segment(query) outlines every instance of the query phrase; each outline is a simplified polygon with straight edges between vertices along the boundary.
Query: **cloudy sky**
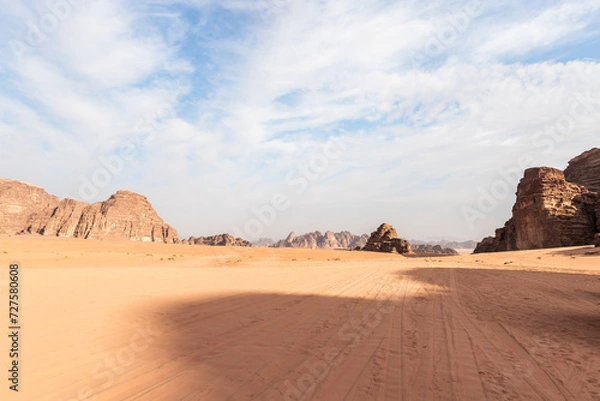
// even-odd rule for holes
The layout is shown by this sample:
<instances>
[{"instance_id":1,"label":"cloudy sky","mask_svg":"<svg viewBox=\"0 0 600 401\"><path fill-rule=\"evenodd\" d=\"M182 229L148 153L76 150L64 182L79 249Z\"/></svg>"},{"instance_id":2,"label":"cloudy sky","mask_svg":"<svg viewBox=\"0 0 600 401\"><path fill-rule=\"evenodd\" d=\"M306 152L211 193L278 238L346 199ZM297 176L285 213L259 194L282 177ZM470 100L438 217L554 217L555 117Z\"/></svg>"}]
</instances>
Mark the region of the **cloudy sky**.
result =
<instances>
[{"instance_id":1,"label":"cloudy sky","mask_svg":"<svg viewBox=\"0 0 600 401\"><path fill-rule=\"evenodd\" d=\"M389 222L406 238L480 239L509 218L516 185L525 167L543 165L564 168L570 158L599 144L600 108L600 0L528 1L483 2L479 1L247 0L122 1L118 0L0 0L0 176L38 184L57 196L93 201L103 200L120 188L145 194L162 217L184 236L231 232L251 239L320 230L371 232L382 222Z\"/></svg>"}]
</instances>

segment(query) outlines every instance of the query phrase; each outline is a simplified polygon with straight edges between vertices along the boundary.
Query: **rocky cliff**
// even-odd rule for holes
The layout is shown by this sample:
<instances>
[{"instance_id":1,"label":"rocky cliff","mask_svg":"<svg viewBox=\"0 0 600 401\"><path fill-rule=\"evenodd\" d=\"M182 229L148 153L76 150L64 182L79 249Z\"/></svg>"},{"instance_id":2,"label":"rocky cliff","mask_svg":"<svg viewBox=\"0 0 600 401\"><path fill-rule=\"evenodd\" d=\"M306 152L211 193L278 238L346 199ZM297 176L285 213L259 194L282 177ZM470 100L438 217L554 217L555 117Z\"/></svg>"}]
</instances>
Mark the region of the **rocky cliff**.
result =
<instances>
[{"instance_id":1,"label":"rocky cliff","mask_svg":"<svg viewBox=\"0 0 600 401\"><path fill-rule=\"evenodd\" d=\"M20 232L26 225L31 215L38 213L47 213L55 208L59 203L59 199L49 194L42 188L22 182L0 178L0 235L10 235Z\"/></svg>"},{"instance_id":2,"label":"rocky cliff","mask_svg":"<svg viewBox=\"0 0 600 401\"><path fill-rule=\"evenodd\" d=\"M252 243L241 238L236 238L231 235L227 234L222 234L218 235L205 237L193 237L193 236L186 240L181 241L184 244L194 245L217 246L231 246L252 247Z\"/></svg>"},{"instance_id":3,"label":"rocky cliff","mask_svg":"<svg viewBox=\"0 0 600 401\"><path fill-rule=\"evenodd\" d=\"M90 206L89 204L71 199L64 199L53 209L49 211L43 211L32 214L28 219L27 224L22 231L29 233L36 233L49 236L72 237L79 237L77 232L82 215Z\"/></svg>"},{"instance_id":4,"label":"rocky cliff","mask_svg":"<svg viewBox=\"0 0 600 401\"><path fill-rule=\"evenodd\" d=\"M373 232L362 250L365 251L381 252L405 254L414 254L411 244L406 240L399 238L395 229L390 225L384 223L378 227L377 231Z\"/></svg>"},{"instance_id":5,"label":"rocky cliff","mask_svg":"<svg viewBox=\"0 0 600 401\"><path fill-rule=\"evenodd\" d=\"M600 184L600 149L593 149L571 160L565 172L552 168L546 167L527 169L517 188L517 199L512 212L512 217L503 228L497 229L495 237L488 237L478 244L475 253L533 249L572 246L589 245L593 243L594 237L600 230L600 196L598 192Z\"/></svg>"},{"instance_id":6,"label":"rocky cliff","mask_svg":"<svg viewBox=\"0 0 600 401\"><path fill-rule=\"evenodd\" d=\"M176 231L161 219L144 196L128 191L119 191L104 202L90 204L70 199L61 200L48 194L41 188L10 180L0 180L0 234L11 234L28 233L41 235L93 239L118 238L147 242L179 243L179 239Z\"/></svg>"},{"instance_id":7,"label":"rocky cliff","mask_svg":"<svg viewBox=\"0 0 600 401\"><path fill-rule=\"evenodd\" d=\"M569 161L568 166L564 172L567 181L583 186L592 191L600 193L600 148L594 148L576 157Z\"/></svg>"},{"instance_id":8,"label":"rocky cliff","mask_svg":"<svg viewBox=\"0 0 600 401\"><path fill-rule=\"evenodd\" d=\"M366 244L368 237L366 234L359 236L346 231L335 233L328 231L323 234L318 231L312 233L308 233L301 236L296 236L293 232L289 234L287 238L276 243L271 246L276 247L320 249L353 249L358 247L362 247Z\"/></svg>"},{"instance_id":9,"label":"rocky cliff","mask_svg":"<svg viewBox=\"0 0 600 401\"><path fill-rule=\"evenodd\" d=\"M176 231L162 220L154 210L146 197L129 191L119 191L106 201L93 204L83 210L78 226L75 230L75 237L90 239L115 238L125 238L138 241L151 242L178 243L179 239Z\"/></svg>"}]
</instances>

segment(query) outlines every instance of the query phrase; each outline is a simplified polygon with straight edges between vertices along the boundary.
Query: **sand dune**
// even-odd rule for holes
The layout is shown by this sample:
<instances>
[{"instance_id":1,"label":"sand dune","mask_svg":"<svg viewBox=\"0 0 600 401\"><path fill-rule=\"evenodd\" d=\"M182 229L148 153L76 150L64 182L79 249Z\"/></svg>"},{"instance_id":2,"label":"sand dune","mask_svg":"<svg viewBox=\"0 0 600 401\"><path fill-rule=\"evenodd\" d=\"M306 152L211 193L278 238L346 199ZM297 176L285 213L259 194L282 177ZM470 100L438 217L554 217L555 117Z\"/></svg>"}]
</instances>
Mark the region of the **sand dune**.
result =
<instances>
[{"instance_id":1,"label":"sand dune","mask_svg":"<svg viewBox=\"0 0 600 401\"><path fill-rule=\"evenodd\" d=\"M600 400L600 256L590 247L435 258L416 258L361 252L257 248L226 248L19 237L0 239L0 264L19 262L22 267L22 372L19 395L9 393L6 381L0 391L1 399L70 401L81 400L475 400ZM2 349L0 361L8 367L7 353ZM7 280L2 282L2 298L6 297ZM8 351L8 338L1 345Z\"/></svg>"}]
</instances>

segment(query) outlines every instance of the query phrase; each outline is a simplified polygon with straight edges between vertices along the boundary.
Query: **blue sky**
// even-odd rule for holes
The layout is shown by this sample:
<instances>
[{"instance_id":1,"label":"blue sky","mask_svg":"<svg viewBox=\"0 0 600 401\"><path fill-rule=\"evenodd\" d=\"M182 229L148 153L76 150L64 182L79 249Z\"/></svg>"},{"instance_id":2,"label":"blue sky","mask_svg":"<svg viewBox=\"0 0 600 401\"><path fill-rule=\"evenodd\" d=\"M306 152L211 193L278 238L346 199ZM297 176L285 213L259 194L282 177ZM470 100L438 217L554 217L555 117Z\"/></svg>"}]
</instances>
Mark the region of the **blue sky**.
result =
<instances>
[{"instance_id":1,"label":"blue sky","mask_svg":"<svg viewBox=\"0 0 600 401\"><path fill-rule=\"evenodd\" d=\"M0 176L34 183L61 197L98 201L123 188L146 194L161 216L184 236L235 232L252 240L257 236L282 238L290 231L301 233L316 230L371 232L383 221L393 224L403 237L479 239L508 219L521 169L537 164L564 168L569 159L598 144L600 101L600 1L514 1L498 4L477 1L431 2L397 1L189 0L185 1L53 0L12 2L2 0L0 71ZM287 205L275 210L272 200L281 194Z\"/></svg>"}]
</instances>

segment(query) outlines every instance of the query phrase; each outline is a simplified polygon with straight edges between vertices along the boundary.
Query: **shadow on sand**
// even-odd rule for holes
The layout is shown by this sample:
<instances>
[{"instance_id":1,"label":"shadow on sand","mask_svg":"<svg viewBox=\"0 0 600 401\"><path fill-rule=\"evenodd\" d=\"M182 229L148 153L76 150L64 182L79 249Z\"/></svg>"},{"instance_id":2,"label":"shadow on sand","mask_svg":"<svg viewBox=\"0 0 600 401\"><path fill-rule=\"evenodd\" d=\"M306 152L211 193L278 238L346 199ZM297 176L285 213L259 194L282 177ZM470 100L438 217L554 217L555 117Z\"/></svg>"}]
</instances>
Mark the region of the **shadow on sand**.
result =
<instances>
[{"instance_id":1,"label":"shadow on sand","mask_svg":"<svg viewBox=\"0 0 600 401\"><path fill-rule=\"evenodd\" d=\"M162 334L154 344L158 358L149 362L160 370L161 383L146 396L151 399L220 400L294 400L298 399L349 400L454 399L597 400L600 393L600 277L591 275L475 269L421 268L398 272L386 280L357 282L329 289L334 296L266 293L249 293L171 303L145 317L160 327Z\"/></svg>"}]
</instances>

